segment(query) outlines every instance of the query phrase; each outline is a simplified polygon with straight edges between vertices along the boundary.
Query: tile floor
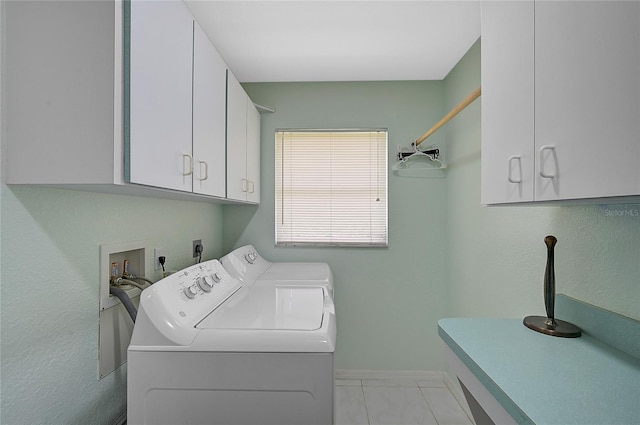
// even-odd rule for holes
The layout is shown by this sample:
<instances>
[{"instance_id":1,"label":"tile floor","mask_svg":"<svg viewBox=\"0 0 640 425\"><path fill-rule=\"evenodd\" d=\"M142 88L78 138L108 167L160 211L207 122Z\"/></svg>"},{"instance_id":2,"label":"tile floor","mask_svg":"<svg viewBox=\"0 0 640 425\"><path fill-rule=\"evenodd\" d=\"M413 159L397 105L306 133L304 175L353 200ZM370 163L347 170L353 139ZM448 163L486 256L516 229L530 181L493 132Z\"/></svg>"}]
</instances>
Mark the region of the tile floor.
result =
<instances>
[{"instance_id":1,"label":"tile floor","mask_svg":"<svg viewBox=\"0 0 640 425\"><path fill-rule=\"evenodd\" d=\"M336 379L336 425L473 425L472 421L442 379L406 379Z\"/></svg>"}]
</instances>

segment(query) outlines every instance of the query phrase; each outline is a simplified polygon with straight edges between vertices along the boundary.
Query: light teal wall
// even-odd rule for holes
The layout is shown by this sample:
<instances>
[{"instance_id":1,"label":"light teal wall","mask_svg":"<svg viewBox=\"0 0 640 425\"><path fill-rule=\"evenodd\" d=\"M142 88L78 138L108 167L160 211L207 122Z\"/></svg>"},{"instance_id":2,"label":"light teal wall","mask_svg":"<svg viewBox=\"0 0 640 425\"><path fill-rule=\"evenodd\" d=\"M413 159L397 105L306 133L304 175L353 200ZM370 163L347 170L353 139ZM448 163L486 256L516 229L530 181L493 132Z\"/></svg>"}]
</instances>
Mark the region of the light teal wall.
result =
<instances>
[{"instance_id":1,"label":"light teal wall","mask_svg":"<svg viewBox=\"0 0 640 425\"><path fill-rule=\"evenodd\" d=\"M446 223L444 204L446 200L445 180L389 177L389 247L385 249L359 248L274 248L274 131L278 128L346 128L381 127L389 129L389 162L394 162L397 145L407 146L441 118L443 110L443 82L350 82L346 83L268 83L243 85L254 102L276 108L275 114L262 114L261 205L250 210L243 207L224 206L225 250L251 242L268 260L288 260L327 261L333 269L335 280L335 300L338 319L338 336L336 352L336 368L343 369L441 370L443 363L435 323L444 313L444 298Z\"/></svg>"},{"instance_id":2,"label":"light teal wall","mask_svg":"<svg viewBox=\"0 0 640 425\"><path fill-rule=\"evenodd\" d=\"M220 205L89 193L55 189L1 185L1 291L2 423L106 424L126 408L126 365L99 381L98 376L99 248L101 244L148 239L150 247L162 247L167 258L167 268L180 269L192 264L191 252L193 239L201 238L205 247L204 258L216 258L222 254L222 213ZM146 275L154 280L160 279L159 272L153 272L152 253L147 253Z\"/></svg>"},{"instance_id":3,"label":"light teal wall","mask_svg":"<svg viewBox=\"0 0 640 425\"><path fill-rule=\"evenodd\" d=\"M542 288L546 251L543 238L550 233L558 238L555 254L557 291L578 299L636 319L640 319L640 205L544 206L515 206L481 207L480 202L480 98L447 125L447 156L450 166L447 178L447 256L446 284L447 316L503 317L522 317L532 314L545 315ZM478 41L444 81L446 110L452 108L480 84L480 45ZM557 316L562 319L562 313L557 311Z\"/></svg>"}]
</instances>

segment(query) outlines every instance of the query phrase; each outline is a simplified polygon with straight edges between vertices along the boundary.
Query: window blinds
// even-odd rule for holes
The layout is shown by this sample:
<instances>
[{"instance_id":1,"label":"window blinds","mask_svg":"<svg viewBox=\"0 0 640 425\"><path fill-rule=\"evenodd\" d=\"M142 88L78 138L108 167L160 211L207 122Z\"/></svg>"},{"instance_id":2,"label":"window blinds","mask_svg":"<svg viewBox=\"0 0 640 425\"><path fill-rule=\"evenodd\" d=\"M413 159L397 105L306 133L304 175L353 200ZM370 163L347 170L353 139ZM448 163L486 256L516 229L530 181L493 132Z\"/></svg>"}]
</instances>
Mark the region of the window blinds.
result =
<instances>
[{"instance_id":1,"label":"window blinds","mask_svg":"<svg viewBox=\"0 0 640 425\"><path fill-rule=\"evenodd\" d=\"M386 246L388 241L387 224L387 131L382 129L366 130L286 130L276 131L276 245L317 245L340 246L344 245L373 246Z\"/></svg>"}]
</instances>

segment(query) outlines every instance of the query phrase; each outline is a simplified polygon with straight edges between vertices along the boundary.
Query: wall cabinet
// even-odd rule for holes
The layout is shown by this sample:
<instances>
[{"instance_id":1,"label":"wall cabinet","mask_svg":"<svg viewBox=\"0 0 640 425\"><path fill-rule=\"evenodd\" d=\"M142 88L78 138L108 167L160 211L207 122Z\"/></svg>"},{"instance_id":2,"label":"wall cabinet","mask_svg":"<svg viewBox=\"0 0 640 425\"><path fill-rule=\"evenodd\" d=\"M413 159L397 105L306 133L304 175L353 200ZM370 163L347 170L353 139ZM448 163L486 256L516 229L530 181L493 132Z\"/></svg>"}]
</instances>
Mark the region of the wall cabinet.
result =
<instances>
[{"instance_id":1,"label":"wall cabinet","mask_svg":"<svg viewBox=\"0 0 640 425\"><path fill-rule=\"evenodd\" d=\"M4 14L3 65L5 72L3 110L6 115L2 125L6 130L2 154L5 158L7 184L46 184L96 186L111 185L122 182L122 138L120 133L122 110L116 99L122 93L117 91L118 70L122 65L121 57L116 56L116 47L122 39L114 24L120 11L110 2L3 2Z\"/></svg>"},{"instance_id":2,"label":"wall cabinet","mask_svg":"<svg viewBox=\"0 0 640 425\"><path fill-rule=\"evenodd\" d=\"M247 179L250 185L246 200L251 203L260 203L260 154L261 116L259 112L252 101L248 97L247 108L247 153L246 157L247 163Z\"/></svg>"},{"instance_id":3,"label":"wall cabinet","mask_svg":"<svg viewBox=\"0 0 640 425\"><path fill-rule=\"evenodd\" d=\"M491 204L617 197L640 195L640 53L640 2L552 2L544 1L500 2L486 1L482 7L482 204Z\"/></svg>"},{"instance_id":4,"label":"wall cabinet","mask_svg":"<svg viewBox=\"0 0 640 425\"><path fill-rule=\"evenodd\" d=\"M125 52L127 63L125 63L125 101L125 181L175 190L192 191L192 87L193 19L185 5L179 1L147 2L133 0L130 4L129 27L125 26L125 43L129 43L129 53Z\"/></svg>"},{"instance_id":5,"label":"wall cabinet","mask_svg":"<svg viewBox=\"0 0 640 425\"><path fill-rule=\"evenodd\" d=\"M193 100L193 192L225 198L226 166L225 158L226 154L225 126L226 114L226 72L227 68L225 63L198 24L194 21L194 45Z\"/></svg>"},{"instance_id":6,"label":"wall cabinet","mask_svg":"<svg viewBox=\"0 0 640 425\"><path fill-rule=\"evenodd\" d=\"M124 2L8 2L6 8L6 104L7 132L6 143L7 183L48 185L94 191L188 199L226 198L226 64L181 0L157 2L140 1ZM246 160L243 175L255 194L259 185L255 176L246 174ZM259 202L246 195L242 201ZM244 116L250 103L246 97Z\"/></svg>"},{"instance_id":7,"label":"wall cabinet","mask_svg":"<svg viewBox=\"0 0 640 425\"><path fill-rule=\"evenodd\" d=\"M259 113L238 81L232 73L228 71L227 89L227 198L254 203L260 203L260 117Z\"/></svg>"},{"instance_id":8,"label":"wall cabinet","mask_svg":"<svg viewBox=\"0 0 640 425\"><path fill-rule=\"evenodd\" d=\"M129 75L125 75L125 87L129 87L129 110L125 112L129 134L125 133L125 179L129 182L220 197L225 197L225 91L226 65L212 44L181 1L131 2L130 19Z\"/></svg>"}]
</instances>

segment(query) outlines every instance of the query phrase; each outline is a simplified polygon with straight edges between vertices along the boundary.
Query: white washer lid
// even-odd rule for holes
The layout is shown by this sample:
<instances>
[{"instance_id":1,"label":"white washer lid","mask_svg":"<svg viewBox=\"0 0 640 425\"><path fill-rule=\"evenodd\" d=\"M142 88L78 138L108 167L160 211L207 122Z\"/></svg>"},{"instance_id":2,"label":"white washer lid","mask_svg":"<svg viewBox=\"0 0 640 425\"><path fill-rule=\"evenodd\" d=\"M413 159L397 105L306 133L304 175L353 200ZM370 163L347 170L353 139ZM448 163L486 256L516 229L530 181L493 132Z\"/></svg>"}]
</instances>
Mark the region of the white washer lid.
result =
<instances>
[{"instance_id":1,"label":"white washer lid","mask_svg":"<svg viewBox=\"0 0 640 425\"><path fill-rule=\"evenodd\" d=\"M279 286L265 286L246 288L236 293L195 326L199 329L251 329L274 330L301 330L308 331L320 329L322 325L324 306L324 290L319 287L294 287L277 285Z\"/></svg>"},{"instance_id":2,"label":"white washer lid","mask_svg":"<svg viewBox=\"0 0 640 425\"><path fill-rule=\"evenodd\" d=\"M326 288L318 287L295 287L283 285L267 285L259 287L253 286L242 288L196 325L197 335L190 347L175 347L176 351L264 352L331 353L335 352L336 332L336 320L333 302Z\"/></svg>"}]
</instances>

